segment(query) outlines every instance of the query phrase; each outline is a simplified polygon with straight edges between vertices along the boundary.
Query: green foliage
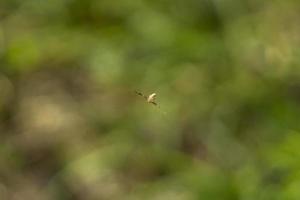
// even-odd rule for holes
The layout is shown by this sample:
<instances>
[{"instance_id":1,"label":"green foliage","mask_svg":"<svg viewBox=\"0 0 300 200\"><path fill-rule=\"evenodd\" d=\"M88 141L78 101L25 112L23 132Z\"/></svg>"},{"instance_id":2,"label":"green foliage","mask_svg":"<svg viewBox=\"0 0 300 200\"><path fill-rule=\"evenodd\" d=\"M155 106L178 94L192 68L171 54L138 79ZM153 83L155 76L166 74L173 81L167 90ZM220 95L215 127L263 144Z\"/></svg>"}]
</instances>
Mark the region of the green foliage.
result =
<instances>
[{"instance_id":1,"label":"green foliage","mask_svg":"<svg viewBox=\"0 0 300 200\"><path fill-rule=\"evenodd\" d=\"M300 196L300 156L298 148L300 144L300 111L299 106L300 98L299 37L300 29L298 24L300 5L297 1L226 1L198 0L183 1L175 0L152 1L142 0L48 0L40 1L3 0L0 5L0 199L113 199L166 199L191 200L196 199L223 200L262 200L277 199L298 200ZM135 95L134 90L147 94L157 93L158 108L147 103L142 97Z\"/></svg>"}]
</instances>

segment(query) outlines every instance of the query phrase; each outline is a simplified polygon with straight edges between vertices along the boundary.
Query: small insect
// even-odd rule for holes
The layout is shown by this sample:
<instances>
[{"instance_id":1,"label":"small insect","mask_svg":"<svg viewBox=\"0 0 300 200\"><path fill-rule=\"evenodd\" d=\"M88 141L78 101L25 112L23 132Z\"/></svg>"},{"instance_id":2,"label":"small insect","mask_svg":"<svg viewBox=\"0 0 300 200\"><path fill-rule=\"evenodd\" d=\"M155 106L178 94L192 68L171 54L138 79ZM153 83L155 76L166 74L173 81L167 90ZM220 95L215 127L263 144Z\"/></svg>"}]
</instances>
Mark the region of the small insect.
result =
<instances>
[{"instance_id":1,"label":"small insect","mask_svg":"<svg viewBox=\"0 0 300 200\"><path fill-rule=\"evenodd\" d=\"M153 93L148 96L145 95L140 92L135 91L136 94L143 97L147 102L152 104L156 106L157 106L157 103L155 102L156 98L156 93Z\"/></svg>"}]
</instances>

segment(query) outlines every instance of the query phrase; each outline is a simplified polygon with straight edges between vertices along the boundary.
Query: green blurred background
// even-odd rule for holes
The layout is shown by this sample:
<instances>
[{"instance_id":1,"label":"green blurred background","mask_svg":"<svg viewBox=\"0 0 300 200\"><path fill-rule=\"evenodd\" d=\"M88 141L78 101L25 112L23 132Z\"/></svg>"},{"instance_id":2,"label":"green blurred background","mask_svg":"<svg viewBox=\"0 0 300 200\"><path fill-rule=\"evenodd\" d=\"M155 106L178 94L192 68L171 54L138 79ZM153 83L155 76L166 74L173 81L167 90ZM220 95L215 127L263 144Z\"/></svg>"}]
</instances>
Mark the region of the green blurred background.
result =
<instances>
[{"instance_id":1,"label":"green blurred background","mask_svg":"<svg viewBox=\"0 0 300 200\"><path fill-rule=\"evenodd\" d=\"M167 200L300 200L300 25L300 2L292 0L261 1L257 0L190 0L186 1L174 0L152 1L148 0L0 0L0 200L48 200L52 199L67 200L138 200L142 199ZM160 108L146 103L143 98L134 94L135 89L147 94L157 92Z\"/></svg>"}]
</instances>

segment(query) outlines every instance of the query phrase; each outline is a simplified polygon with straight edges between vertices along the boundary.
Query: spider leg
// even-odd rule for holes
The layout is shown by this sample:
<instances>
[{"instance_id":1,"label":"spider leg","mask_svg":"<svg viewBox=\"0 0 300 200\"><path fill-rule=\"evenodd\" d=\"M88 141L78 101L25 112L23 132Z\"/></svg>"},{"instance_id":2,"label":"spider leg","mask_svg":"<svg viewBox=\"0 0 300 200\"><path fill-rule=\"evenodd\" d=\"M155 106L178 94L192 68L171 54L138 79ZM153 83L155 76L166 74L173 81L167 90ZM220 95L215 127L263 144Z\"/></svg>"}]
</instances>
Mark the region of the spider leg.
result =
<instances>
[{"instance_id":1,"label":"spider leg","mask_svg":"<svg viewBox=\"0 0 300 200\"><path fill-rule=\"evenodd\" d=\"M146 99L147 101L147 97L140 92L136 91L135 92L136 94Z\"/></svg>"},{"instance_id":2,"label":"spider leg","mask_svg":"<svg viewBox=\"0 0 300 200\"><path fill-rule=\"evenodd\" d=\"M153 101L149 102L156 106L159 105L155 102Z\"/></svg>"}]
</instances>

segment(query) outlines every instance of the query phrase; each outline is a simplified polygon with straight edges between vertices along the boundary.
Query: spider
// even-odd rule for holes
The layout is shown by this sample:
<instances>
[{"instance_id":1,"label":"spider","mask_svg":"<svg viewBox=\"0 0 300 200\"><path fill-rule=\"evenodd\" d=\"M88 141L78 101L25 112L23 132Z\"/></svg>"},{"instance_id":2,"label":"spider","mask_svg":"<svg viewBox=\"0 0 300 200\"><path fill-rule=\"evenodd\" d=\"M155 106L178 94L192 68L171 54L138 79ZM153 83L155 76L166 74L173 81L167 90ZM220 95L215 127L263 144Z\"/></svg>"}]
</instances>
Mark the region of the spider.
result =
<instances>
[{"instance_id":1,"label":"spider","mask_svg":"<svg viewBox=\"0 0 300 200\"><path fill-rule=\"evenodd\" d=\"M147 96L141 93L142 92L135 91L136 94L144 98L147 102L152 104L156 106L157 106L157 107L162 114L165 115L167 114L165 111L161 110L160 106L155 102L156 98L156 93L153 93Z\"/></svg>"},{"instance_id":2,"label":"spider","mask_svg":"<svg viewBox=\"0 0 300 200\"><path fill-rule=\"evenodd\" d=\"M145 95L140 92L135 91L136 94L143 97L147 102L152 104L156 106L157 106L157 103L155 101L156 97L156 93L153 93L148 96Z\"/></svg>"}]
</instances>

